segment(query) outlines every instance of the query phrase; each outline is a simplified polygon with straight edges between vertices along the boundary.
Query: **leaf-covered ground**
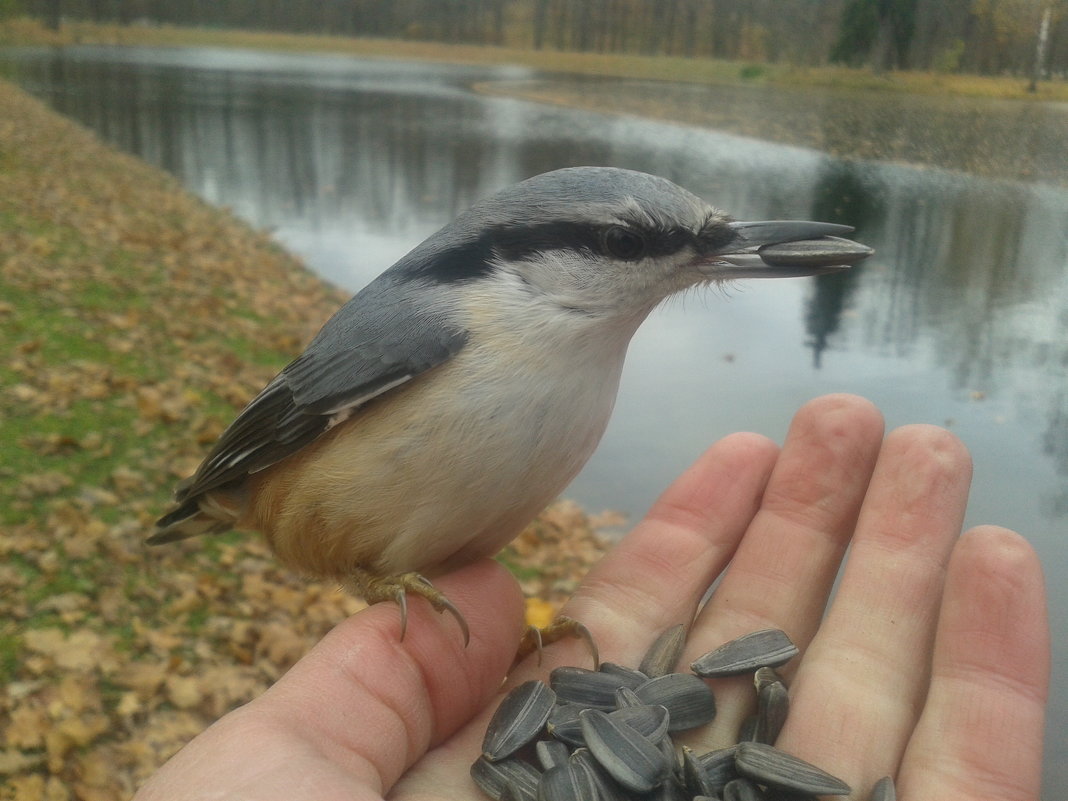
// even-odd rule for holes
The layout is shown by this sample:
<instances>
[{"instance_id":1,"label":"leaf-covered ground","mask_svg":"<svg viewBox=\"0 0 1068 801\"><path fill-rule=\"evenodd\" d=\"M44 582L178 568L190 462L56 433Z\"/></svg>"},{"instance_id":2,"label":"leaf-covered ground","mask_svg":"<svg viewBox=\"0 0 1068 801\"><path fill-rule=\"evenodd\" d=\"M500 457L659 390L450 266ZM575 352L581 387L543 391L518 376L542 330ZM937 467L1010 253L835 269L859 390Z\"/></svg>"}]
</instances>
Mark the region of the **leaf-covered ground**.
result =
<instances>
[{"instance_id":1,"label":"leaf-covered ground","mask_svg":"<svg viewBox=\"0 0 1068 801\"><path fill-rule=\"evenodd\" d=\"M310 337L345 297L316 278L262 234L186 194L172 178L110 148L8 84L0 82L0 687L0 799L121 799L210 721L262 692L332 626L361 606L334 586L301 579L278 566L257 536L229 535L150 550L142 542L177 479L189 473L230 418ZM531 620L547 617L605 546L593 522L574 506L562 502L529 528L504 557L524 583Z\"/></svg>"}]
</instances>

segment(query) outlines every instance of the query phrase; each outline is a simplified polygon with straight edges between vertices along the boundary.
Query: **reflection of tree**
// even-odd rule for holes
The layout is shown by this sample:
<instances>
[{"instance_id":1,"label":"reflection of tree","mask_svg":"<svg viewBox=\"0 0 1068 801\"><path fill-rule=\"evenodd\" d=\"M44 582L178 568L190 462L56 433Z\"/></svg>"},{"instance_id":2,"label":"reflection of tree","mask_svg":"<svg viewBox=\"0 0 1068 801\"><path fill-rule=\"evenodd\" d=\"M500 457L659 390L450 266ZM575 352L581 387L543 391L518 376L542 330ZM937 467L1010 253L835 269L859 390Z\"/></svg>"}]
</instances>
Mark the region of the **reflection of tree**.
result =
<instances>
[{"instance_id":1,"label":"reflection of tree","mask_svg":"<svg viewBox=\"0 0 1068 801\"><path fill-rule=\"evenodd\" d=\"M90 125L105 138L178 176L184 183L222 205L231 206L256 225L271 226L293 218L308 221L314 227L324 220L345 217L393 230L424 229L446 219L487 191L481 167L493 162L493 139L471 133L478 127L479 106L431 86L406 93L380 85L361 91L346 90L343 76L327 76L338 83L329 87L251 72L158 67L56 57L39 65L53 104L62 112ZM70 84L79 87L77 92L63 91Z\"/></svg>"},{"instance_id":2,"label":"reflection of tree","mask_svg":"<svg viewBox=\"0 0 1068 801\"><path fill-rule=\"evenodd\" d=\"M851 335L869 348L899 358L929 357L952 378L952 387L963 395L973 391L1019 399L1018 407L1046 410L1047 424L1042 446L1061 474L1068 475L1068 299L1068 208L1063 193L1024 184L975 180L963 175L935 170L903 170L865 163L828 161L816 181L813 217L848 223L858 228L857 238L876 247L876 257L847 273L818 279L806 313L807 330L817 366L831 335L840 329L843 311L850 307L858 318ZM957 135L970 153L985 129L976 125L961 125ZM848 134L838 114L827 114L827 139ZM1018 121L1019 137L1032 136L1039 126L1027 124L1031 110L1022 110ZM1058 514L1068 513L1068 491L1053 502ZM893 126L893 111L890 107L881 115Z\"/></svg>"},{"instance_id":3,"label":"reflection of tree","mask_svg":"<svg viewBox=\"0 0 1068 801\"><path fill-rule=\"evenodd\" d=\"M1050 406L1049 422L1043 436L1043 451L1052 457L1059 474L1068 476L1068 391L1062 391L1053 395ZM1068 485L1049 500L1051 515L1055 517L1068 516Z\"/></svg>"},{"instance_id":4,"label":"reflection of tree","mask_svg":"<svg viewBox=\"0 0 1068 801\"><path fill-rule=\"evenodd\" d=\"M806 330L817 366L831 339L901 359L929 359L945 370L958 392L977 390L1014 399L1035 418L1047 420L1042 446L1061 472L1068 475L1068 203L1062 190L1005 182L979 181L956 173L823 159L811 152L780 149L700 131L572 112L556 113L509 101L488 102L456 87L473 73L364 66L295 75L286 69L202 69L193 64L112 63L75 53L20 63L20 80L116 144L175 173L186 185L261 227L292 222L309 230L347 225L411 244L479 197L505 183L554 167L583 163L618 164L666 175L740 216L807 216L855 225L858 239L876 248L876 257L849 272L817 280L806 309ZM846 137L832 108L823 107L829 130ZM367 258L355 251L345 257L358 264ZM1068 496L1053 502L1067 507Z\"/></svg>"},{"instance_id":5,"label":"reflection of tree","mask_svg":"<svg viewBox=\"0 0 1068 801\"><path fill-rule=\"evenodd\" d=\"M871 167L858 162L827 160L815 181L812 208L812 219L847 224L857 229L856 237L863 242L865 234L883 214L878 184L870 179ZM808 346L812 348L814 367L819 367L830 336L838 330L842 313L851 305L850 301L865 266L859 265L845 272L821 277L815 281L815 290L806 307L806 330L809 336Z\"/></svg>"},{"instance_id":6,"label":"reflection of tree","mask_svg":"<svg viewBox=\"0 0 1068 801\"><path fill-rule=\"evenodd\" d=\"M1047 413L1043 447L1060 473L1068 475L1068 337L1065 330L1068 319L1068 206L1061 195L1044 188L1011 183L977 182L947 173L916 172L886 183L882 219L885 232L877 242L878 262L890 269L867 271L855 301L861 321L861 336L868 347L900 356L925 351L943 369L961 394L977 391L992 399L999 395L1013 402L1023 414ZM1068 504L1068 495L1056 502Z\"/></svg>"},{"instance_id":7,"label":"reflection of tree","mask_svg":"<svg viewBox=\"0 0 1068 801\"><path fill-rule=\"evenodd\" d=\"M827 349L830 337L838 330L842 313L848 306L848 299L851 294L851 288L858 277L852 272L863 268L855 267L851 271L822 277L815 279L815 290L812 296L807 302L805 317L806 330L809 336L805 344L813 350L813 366L818 370L822 364L822 354Z\"/></svg>"}]
</instances>

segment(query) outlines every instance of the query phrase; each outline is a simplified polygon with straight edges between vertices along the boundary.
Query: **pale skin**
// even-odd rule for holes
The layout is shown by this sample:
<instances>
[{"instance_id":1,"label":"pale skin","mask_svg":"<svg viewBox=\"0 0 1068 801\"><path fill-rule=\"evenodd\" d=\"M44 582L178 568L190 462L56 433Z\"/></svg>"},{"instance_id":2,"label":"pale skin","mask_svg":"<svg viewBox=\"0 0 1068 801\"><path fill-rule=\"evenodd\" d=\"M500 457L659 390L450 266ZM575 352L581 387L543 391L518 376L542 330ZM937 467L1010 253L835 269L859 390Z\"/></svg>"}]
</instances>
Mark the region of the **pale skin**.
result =
<instances>
[{"instance_id":1,"label":"pale skin","mask_svg":"<svg viewBox=\"0 0 1068 801\"><path fill-rule=\"evenodd\" d=\"M842 777L862 799L881 775L896 775L899 799L1026 801L1039 798L1043 723L1049 672L1049 634L1041 568L1031 547L1016 532L984 525L960 534L971 474L970 456L957 438L936 426L910 425L884 435L881 414L863 399L838 394L814 400L798 411L783 447L754 434L734 434L715 444L665 492L646 518L592 571L564 611L589 626L605 660L634 665L657 633L675 623L694 620L682 664L733 636L764 627L784 628L803 651L788 671L792 710L777 745ZM267 693L217 722L163 767L135 797L141 801L214 798L295 800L479 799L468 774L522 631L522 599L514 580L492 560L481 560L436 581L471 624L471 644L464 649L454 621L413 598L406 639L399 642L397 607L380 603L341 623ZM697 747L712 747L733 734L752 693L744 679L716 683L719 716ZM540 668L531 657L512 671L504 688L564 664L587 664L589 657L580 641L561 641L547 648ZM726 567L726 573L709 603L693 618L704 590ZM850 544L838 593L827 608L831 586Z\"/></svg>"}]
</instances>

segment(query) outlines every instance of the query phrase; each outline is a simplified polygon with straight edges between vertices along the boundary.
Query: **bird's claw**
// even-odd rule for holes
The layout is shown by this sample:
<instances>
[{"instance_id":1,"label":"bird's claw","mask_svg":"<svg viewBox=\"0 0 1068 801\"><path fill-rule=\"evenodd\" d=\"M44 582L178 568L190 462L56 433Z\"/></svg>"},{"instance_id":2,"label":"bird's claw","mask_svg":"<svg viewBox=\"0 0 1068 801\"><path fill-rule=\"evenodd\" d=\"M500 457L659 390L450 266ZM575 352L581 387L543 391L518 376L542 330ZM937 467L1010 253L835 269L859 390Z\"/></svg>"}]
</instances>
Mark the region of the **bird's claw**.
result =
<instances>
[{"instance_id":1,"label":"bird's claw","mask_svg":"<svg viewBox=\"0 0 1068 801\"><path fill-rule=\"evenodd\" d=\"M544 646L566 637L577 637L583 640L588 647L593 660L595 669L600 665L599 652L591 632L582 622L566 616L557 616L549 626L542 628L534 626L528 626L520 642L516 657L517 661L536 651L538 658L538 665L541 665Z\"/></svg>"},{"instance_id":2,"label":"bird's claw","mask_svg":"<svg viewBox=\"0 0 1068 801\"><path fill-rule=\"evenodd\" d=\"M424 597L437 612L447 612L458 622L464 641L465 648L469 644L470 638L469 626L459 609L425 577L416 573L406 573L392 576L378 577L358 571L355 577L357 591L369 605L385 601L393 601L398 605L400 613L400 638L402 642L406 635L408 611L407 606L407 597L409 593Z\"/></svg>"},{"instance_id":3,"label":"bird's claw","mask_svg":"<svg viewBox=\"0 0 1068 801\"><path fill-rule=\"evenodd\" d=\"M403 641L406 635L407 623L407 595L406 590L402 587L398 587L394 593L394 601L398 604L400 615L400 640Z\"/></svg>"}]
</instances>

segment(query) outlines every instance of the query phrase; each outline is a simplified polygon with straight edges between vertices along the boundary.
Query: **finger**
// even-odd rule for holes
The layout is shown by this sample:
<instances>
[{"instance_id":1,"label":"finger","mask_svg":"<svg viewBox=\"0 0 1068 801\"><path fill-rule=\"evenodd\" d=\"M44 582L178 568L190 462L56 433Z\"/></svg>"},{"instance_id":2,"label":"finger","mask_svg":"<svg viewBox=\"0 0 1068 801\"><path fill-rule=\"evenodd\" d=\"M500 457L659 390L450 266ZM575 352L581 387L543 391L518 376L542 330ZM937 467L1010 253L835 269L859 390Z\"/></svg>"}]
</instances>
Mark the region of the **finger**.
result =
<instances>
[{"instance_id":1,"label":"finger","mask_svg":"<svg viewBox=\"0 0 1068 801\"><path fill-rule=\"evenodd\" d=\"M495 562L484 560L439 580L438 586L468 619L472 638L466 649L452 620L413 598L409 605L408 633L400 642L397 609L391 604L380 604L367 610L367 620L353 619L336 628L302 663L302 672L292 671L275 687L280 703L295 697L301 705L299 715L309 735L372 762L386 787L431 745L447 737L482 708L496 692L514 654L522 626L522 600L515 581ZM306 694L309 688L336 687L344 701L318 690L316 705L307 705Z\"/></svg>"},{"instance_id":2,"label":"finger","mask_svg":"<svg viewBox=\"0 0 1068 801\"><path fill-rule=\"evenodd\" d=\"M913 425L895 430L885 440L861 513L838 592L824 622L799 667L791 689L792 709L778 744L834 773L859 790L858 798L878 777L894 774L926 692L933 635L950 551L960 532L972 472L969 453L955 436L933 426Z\"/></svg>"},{"instance_id":3,"label":"finger","mask_svg":"<svg viewBox=\"0 0 1068 801\"><path fill-rule=\"evenodd\" d=\"M515 581L499 563L483 560L444 577L435 583L465 615L471 627L471 643L465 648L453 620L436 613L420 599L411 599L406 638L399 641L399 613L395 604L376 604L341 623L264 695L222 720L194 741L153 778L157 794L143 797L171 799L226 796L225 788L241 787L245 797L286 797L286 785L273 786L271 764L305 775L306 781L324 781L325 776L343 775L357 786L369 786L377 798L432 745L443 740L483 708L498 689L515 652L522 626L522 599ZM190 777L198 775L197 763L233 765L228 776L207 775L205 787L190 786Z\"/></svg>"},{"instance_id":4,"label":"finger","mask_svg":"<svg viewBox=\"0 0 1068 801\"><path fill-rule=\"evenodd\" d=\"M868 401L850 395L831 395L807 403L794 418L759 510L728 570L699 619L686 653L690 659L739 635L764 628L782 628L803 648L818 626L840 564L854 527L884 433L881 415ZM753 694L749 679L714 681L720 711L712 728L703 733L706 746L734 740L741 718L748 713Z\"/></svg>"},{"instance_id":5,"label":"finger","mask_svg":"<svg viewBox=\"0 0 1068 801\"><path fill-rule=\"evenodd\" d=\"M704 592L730 559L757 507L778 450L772 441L754 434L734 434L716 443L661 495L644 520L594 567L562 612L583 622L592 632L604 660L636 665L653 638L665 628L680 623L689 624ZM546 656L546 664L582 664L581 643L561 641Z\"/></svg>"},{"instance_id":6,"label":"finger","mask_svg":"<svg viewBox=\"0 0 1068 801\"><path fill-rule=\"evenodd\" d=\"M1050 656L1050 638L1041 566L1032 548L1018 534L995 527L981 527L966 534L953 552L936 636L931 684L920 722L905 754L899 778L901 798L943 798L1030 801L1040 796L1043 720L1048 691Z\"/></svg>"},{"instance_id":7,"label":"finger","mask_svg":"<svg viewBox=\"0 0 1068 801\"><path fill-rule=\"evenodd\" d=\"M692 620L695 607L711 580L729 560L757 505L778 450L772 441L753 434L735 434L715 444L660 497L649 514L620 544L607 554L585 579L581 588L562 611L589 626L605 659L635 666L651 640L667 626ZM448 743L430 753L417 772L409 773L393 791L398 798L450 797L477 797L478 791L463 772L457 778L456 763L468 766L483 736L495 703ZM585 644L564 639L547 647L540 666L533 655L510 675L509 685L537 676L542 678L556 664L586 664Z\"/></svg>"}]
</instances>

